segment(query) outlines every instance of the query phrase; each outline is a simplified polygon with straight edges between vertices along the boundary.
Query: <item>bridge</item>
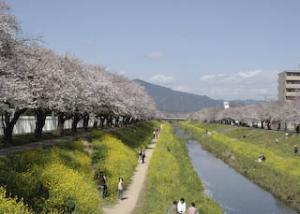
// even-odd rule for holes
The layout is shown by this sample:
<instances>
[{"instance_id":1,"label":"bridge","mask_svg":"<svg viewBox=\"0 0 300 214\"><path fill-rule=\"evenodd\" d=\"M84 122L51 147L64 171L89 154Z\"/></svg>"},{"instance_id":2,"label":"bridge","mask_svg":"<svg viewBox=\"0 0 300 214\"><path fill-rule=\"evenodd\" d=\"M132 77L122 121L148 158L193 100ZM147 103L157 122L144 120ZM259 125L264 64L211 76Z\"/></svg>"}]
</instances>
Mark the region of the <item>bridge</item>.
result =
<instances>
[{"instance_id":1,"label":"bridge","mask_svg":"<svg viewBox=\"0 0 300 214\"><path fill-rule=\"evenodd\" d=\"M159 118L162 120L169 121L182 121L187 120L187 118L179 117L167 117L163 118Z\"/></svg>"}]
</instances>

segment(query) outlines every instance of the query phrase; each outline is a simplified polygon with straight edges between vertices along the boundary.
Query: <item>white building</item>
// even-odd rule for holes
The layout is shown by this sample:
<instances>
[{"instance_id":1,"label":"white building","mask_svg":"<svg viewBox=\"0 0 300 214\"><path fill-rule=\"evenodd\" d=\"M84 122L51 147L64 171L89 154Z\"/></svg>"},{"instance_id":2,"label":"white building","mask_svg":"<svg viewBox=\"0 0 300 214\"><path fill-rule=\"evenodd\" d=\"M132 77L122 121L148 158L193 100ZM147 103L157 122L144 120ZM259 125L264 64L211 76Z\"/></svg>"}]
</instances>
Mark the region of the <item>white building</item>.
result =
<instances>
[{"instance_id":1,"label":"white building","mask_svg":"<svg viewBox=\"0 0 300 214\"><path fill-rule=\"evenodd\" d=\"M224 109L228 109L230 106L228 101L224 101Z\"/></svg>"},{"instance_id":2,"label":"white building","mask_svg":"<svg viewBox=\"0 0 300 214\"><path fill-rule=\"evenodd\" d=\"M284 101L293 100L297 97L300 96L300 70L289 70L278 74L278 100L280 101Z\"/></svg>"}]
</instances>

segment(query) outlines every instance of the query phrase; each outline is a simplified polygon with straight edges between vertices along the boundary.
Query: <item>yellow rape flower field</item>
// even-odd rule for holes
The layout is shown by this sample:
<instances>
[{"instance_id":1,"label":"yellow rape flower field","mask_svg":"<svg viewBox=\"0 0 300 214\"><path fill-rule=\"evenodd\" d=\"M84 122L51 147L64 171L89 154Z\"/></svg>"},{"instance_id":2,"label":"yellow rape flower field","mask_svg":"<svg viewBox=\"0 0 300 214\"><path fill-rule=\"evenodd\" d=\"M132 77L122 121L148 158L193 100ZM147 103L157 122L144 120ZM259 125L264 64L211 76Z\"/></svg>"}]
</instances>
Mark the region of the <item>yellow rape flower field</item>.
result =
<instances>
[{"instance_id":1,"label":"yellow rape flower field","mask_svg":"<svg viewBox=\"0 0 300 214\"><path fill-rule=\"evenodd\" d=\"M159 122L153 121L149 122L141 122L131 126L107 131L103 130L93 130L91 133L92 141L90 142L80 139L64 143L43 149L39 149L0 157L0 213L84 213L95 214L102 213L102 203L112 203L116 201L116 194L117 180L119 176L124 177L126 188L137 164L137 151L146 147L151 141L153 130L159 126ZM104 171L107 176L107 182L109 195L105 200L101 199L97 183L96 174L100 171Z\"/></svg>"}]
</instances>

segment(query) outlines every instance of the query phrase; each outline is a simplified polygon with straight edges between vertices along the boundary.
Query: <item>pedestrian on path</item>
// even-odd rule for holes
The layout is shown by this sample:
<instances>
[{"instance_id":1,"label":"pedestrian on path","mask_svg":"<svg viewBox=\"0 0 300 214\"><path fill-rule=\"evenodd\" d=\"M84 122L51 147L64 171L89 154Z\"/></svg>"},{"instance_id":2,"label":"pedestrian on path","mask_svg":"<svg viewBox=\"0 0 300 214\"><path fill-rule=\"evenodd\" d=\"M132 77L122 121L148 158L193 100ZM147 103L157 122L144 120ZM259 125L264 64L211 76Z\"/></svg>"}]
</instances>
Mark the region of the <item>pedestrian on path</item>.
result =
<instances>
[{"instance_id":1,"label":"pedestrian on path","mask_svg":"<svg viewBox=\"0 0 300 214\"><path fill-rule=\"evenodd\" d=\"M100 172L100 173L98 177L99 187L101 195L102 198L104 199L107 195L107 188L106 181L106 177L104 173L105 172Z\"/></svg>"},{"instance_id":2,"label":"pedestrian on path","mask_svg":"<svg viewBox=\"0 0 300 214\"><path fill-rule=\"evenodd\" d=\"M142 161L143 165L145 163L145 159L146 155L144 150L142 153Z\"/></svg>"},{"instance_id":3,"label":"pedestrian on path","mask_svg":"<svg viewBox=\"0 0 300 214\"><path fill-rule=\"evenodd\" d=\"M153 139L157 138L156 137L156 131L154 129L153 134Z\"/></svg>"},{"instance_id":4,"label":"pedestrian on path","mask_svg":"<svg viewBox=\"0 0 300 214\"><path fill-rule=\"evenodd\" d=\"M141 149L138 153L138 162L141 163L142 161L142 151Z\"/></svg>"},{"instance_id":5,"label":"pedestrian on path","mask_svg":"<svg viewBox=\"0 0 300 214\"><path fill-rule=\"evenodd\" d=\"M187 214L199 214L197 211L196 207L194 202L192 202L190 207L189 208L188 207Z\"/></svg>"},{"instance_id":6,"label":"pedestrian on path","mask_svg":"<svg viewBox=\"0 0 300 214\"><path fill-rule=\"evenodd\" d=\"M119 177L118 188L118 199L121 200L123 199L123 178L121 177Z\"/></svg>"},{"instance_id":7,"label":"pedestrian on path","mask_svg":"<svg viewBox=\"0 0 300 214\"><path fill-rule=\"evenodd\" d=\"M180 214L185 214L186 212L186 204L184 198L181 198L178 203L177 206L177 212Z\"/></svg>"},{"instance_id":8,"label":"pedestrian on path","mask_svg":"<svg viewBox=\"0 0 300 214\"><path fill-rule=\"evenodd\" d=\"M172 205L168 210L167 214L178 214L177 207L177 201L173 201L173 204Z\"/></svg>"}]
</instances>

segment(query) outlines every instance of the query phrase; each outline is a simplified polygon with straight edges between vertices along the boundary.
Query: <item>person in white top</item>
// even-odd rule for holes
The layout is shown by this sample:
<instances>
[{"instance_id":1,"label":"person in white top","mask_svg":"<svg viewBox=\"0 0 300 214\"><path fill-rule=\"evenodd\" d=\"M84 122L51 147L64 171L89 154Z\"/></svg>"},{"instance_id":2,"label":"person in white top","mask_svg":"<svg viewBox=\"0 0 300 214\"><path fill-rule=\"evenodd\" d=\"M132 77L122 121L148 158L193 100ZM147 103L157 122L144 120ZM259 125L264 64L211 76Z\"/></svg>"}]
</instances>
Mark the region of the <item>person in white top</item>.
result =
<instances>
[{"instance_id":1,"label":"person in white top","mask_svg":"<svg viewBox=\"0 0 300 214\"><path fill-rule=\"evenodd\" d=\"M119 177L118 190L118 199L122 200L123 198L123 178L121 177Z\"/></svg>"},{"instance_id":2,"label":"person in white top","mask_svg":"<svg viewBox=\"0 0 300 214\"><path fill-rule=\"evenodd\" d=\"M178 203L177 206L177 212L181 214L187 213L186 212L186 204L184 200L184 198L181 198Z\"/></svg>"}]
</instances>

